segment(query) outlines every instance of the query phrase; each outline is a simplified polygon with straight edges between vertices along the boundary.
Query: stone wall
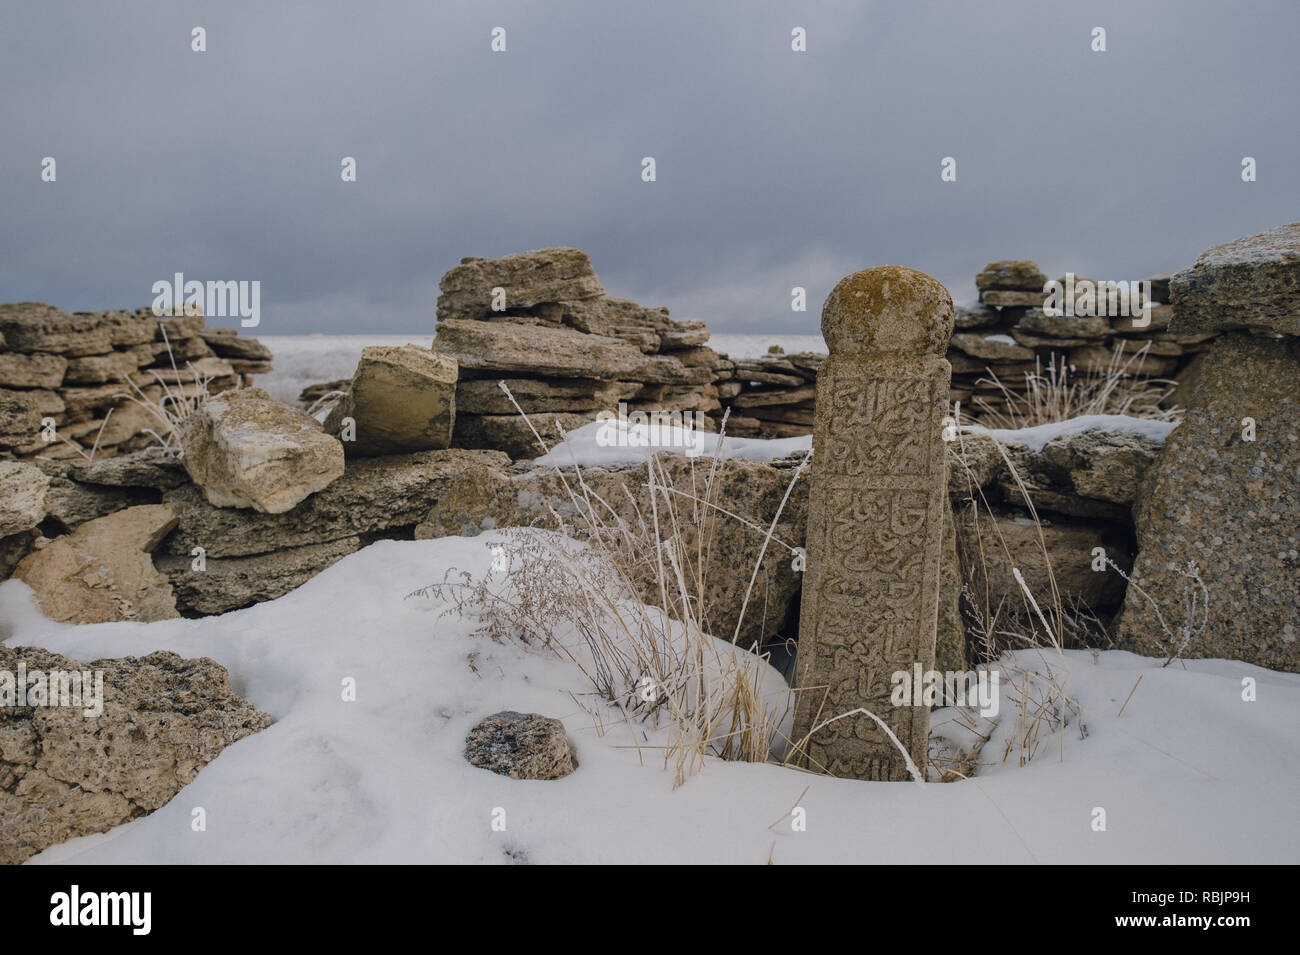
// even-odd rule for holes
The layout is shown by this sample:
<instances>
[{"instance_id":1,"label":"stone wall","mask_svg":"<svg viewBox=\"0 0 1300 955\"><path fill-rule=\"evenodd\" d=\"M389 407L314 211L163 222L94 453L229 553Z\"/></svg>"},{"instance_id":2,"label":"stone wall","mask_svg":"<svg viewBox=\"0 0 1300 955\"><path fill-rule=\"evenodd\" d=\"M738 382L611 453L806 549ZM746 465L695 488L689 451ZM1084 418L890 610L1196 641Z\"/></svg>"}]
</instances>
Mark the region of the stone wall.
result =
<instances>
[{"instance_id":1,"label":"stone wall","mask_svg":"<svg viewBox=\"0 0 1300 955\"><path fill-rule=\"evenodd\" d=\"M167 390L190 397L196 392L195 375L207 380L207 390L214 394L272 370L270 351L254 339L239 337L235 329L207 328L202 314L157 319L149 309L67 313L46 304L29 302L0 305L0 458L74 458L94 451L97 459L143 448L156 440L143 430L164 431L165 422L129 397L149 401L161 400Z\"/></svg>"},{"instance_id":2,"label":"stone wall","mask_svg":"<svg viewBox=\"0 0 1300 955\"><path fill-rule=\"evenodd\" d=\"M554 469L512 462L499 451L450 449L349 460L342 476L283 514L211 505L175 458L149 450L87 463L78 459L10 464L24 473L8 479L0 471L0 487L28 503L10 515L0 508L0 550L13 552L3 579L26 554L69 540L73 551L90 553L116 582L97 602L59 597L69 623L112 619L96 612L99 605L168 606L184 617L222 613L286 594L338 560L377 540L477 534L486 529L519 526L554 527L553 510L577 527L572 502ZM1133 563L1131 508L1160 443L1140 436L1093 431L1052 441L1039 453L1011 445L1007 454L1034 497L1057 584L1064 598L1086 606L1108 621L1123 599L1122 579L1090 570L1091 550L1102 545L1125 570ZM952 447L949 496L956 519L945 532L974 567L976 551L995 552L1005 540L1036 594L1048 591L1047 566L1015 480L990 438L973 434ZM796 481L761 572L740 639L775 647L794 634L802 582L789 549L805 545L807 476ZM714 632L731 635L763 534L729 518L715 525L708 580ZM793 477L794 460L768 462L726 461L716 476L716 504L766 529ZM1009 567L995 561L979 580L952 572L945 578L939 657L948 670L964 660L969 609L958 611L963 586L984 605L1020 601ZM585 482L617 509L645 496L645 465L585 469ZM685 455L666 455L664 471L684 489L695 488L700 476ZM144 544L124 531L144 521L160 531ZM151 551L155 576L139 566L141 551ZM642 596L655 601L653 581ZM131 524L119 516L127 512L140 517Z\"/></svg>"},{"instance_id":3,"label":"stone wall","mask_svg":"<svg viewBox=\"0 0 1300 955\"><path fill-rule=\"evenodd\" d=\"M953 369L950 400L961 403L963 421L1004 423L1028 389L1025 375L1064 376L1073 383L1103 378L1114 369L1122 369L1133 379L1169 379L1179 383L1162 405L1185 405L1200 364L1196 357L1210 348L1219 330L1205 327L1172 329L1173 308L1169 303L1169 275L1152 276L1149 324L1139 324L1131 317L1054 317L1043 311L1045 276L1031 260L991 263L975 279L981 302L956 308L955 331L946 357ZM777 438L811 433L813 394L817 370L826 355L804 353L733 362L734 370L720 366L715 382L725 407L732 409L727 431L732 435ZM1082 290L1090 280L1075 278L1074 285Z\"/></svg>"},{"instance_id":4,"label":"stone wall","mask_svg":"<svg viewBox=\"0 0 1300 955\"><path fill-rule=\"evenodd\" d=\"M442 278L434 350L455 357L460 365L454 446L502 450L519 459L540 454L536 438L496 382L503 380L548 445L556 441L555 422L568 431L624 404L628 412L694 412L696 426L715 431L727 413L727 433L739 437L783 438L811 434L817 372L827 355L809 352L738 360L709 348L710 333L703 320L671 320L668 310L606 296L585 252L559 247L494 259L468 258ZM1099 381L1120 369L1130 381L1169 380L1160 407L1185 405L1201 363L1219 330L1205 327L1172 329L1168 274L1147 278L1151 295L1133 301L1151 306L1145 321L1131 317L1054 317L1044 311L1046 277L1031 260L989 263L974 279L980 302L956 308L954 335L945 356L953 369L950 401L961 403L963 421L1003 426L1022 413L1028 374L1082 384ZM300 398L307 406L329 391L347 391L347 380L308 387ZM1075 277L1070 288L1096 296L1098 283Z\"/></svg>"},{"instance_id":5,"label":"stone wall","mask_svg":"<svg viewBox=\"0 0 1300 955\"><path fill-rule=\"evenodd\" d=\"M112 557L111 536L135 528L115 573L139 592L130 605L173 605L183 615L219 613L279 596L372 540L457 533L551 520L547 500L562 507L553 472L510 460L535 455L527 427L508 430L515 411L495 384L503 376L540 431L558 417L572 427L625 400L634 410L663 407L672 393L718 417L726 388L736 417L793 430L800 422L742 414L759 408L804 413L820 356L784 356L764 362L731 362L706 348L702 323L673 322L665 312L605 297L582 252L549 250L501 260L468 260L445 278L438 349L458 359L456 427L464 442L486 446L348 459L343 475L281 514L213 505L178 461L149 451L86 461L79 454L0 464L0 579L35 550L79 533L95 547L71 541L70 550ZM956 594L963 590L967 619L1024 600L1011 568L1019 569L1036 595L1055 588L1066 605L1077 604L1105 625L1126 605L1113 637L1140 652L1231 657L1294 672L1300 627L1295 596L1300 457L1295 316L1300 313L1300 225L1213 249L1172 282L1172 294L1153 281L1169 324L1141 331L1185 379L1188 413L1182 426L1147 422L1129 430L1063 433L1038 449L1012 442L1000 451L989 436L965 432L951 447L945 567L960 553L963 578L945 574L941 651L955 665L964 651ZM161 326L213 351L257 346L232 335L130 312L71 317L42 306L9 306L0 310L9 385L0 394L11 405L43 401L66 422L97 421L87 392L119 391L126 380L85 381L97 366L81 359L152 358L122 376L153 374ZM1028 281L1031 263L1006 263L986 269L982 320L997 323L965 331L1001 346L1000 335L1080 361L1089 347L1053 331L1023 303L1031 291L996 286ZM726 506L762 525L791 465L733 462L726 468ZM744 637L769 641L792 633L801 583L779 560L763 574L764 608ZM1187 561L1194 561L1211 599L1209 623L1184 634L1177 618L1188 588ZM781 536L791 546L803 544L806 489L795 487ZM474 304L504 281L526 292L502 315ZM746 563L744 534L728 542L716 579L725 583ZM1094 343L1136 340L1122 319L1090 324ZM591 480L640 493L637 468L611 468ZM226 363L231 378L251 368L211 353L193 360ZM1127 588L1116 568L1139 582L1151 599ZM139 554L150 551L156 576L139 566ZM128 509L139 517L90 526ZM766 405L740 399L784 395ZM1206 346L1205 373L1193 373ZM1097 567L1098 548L1110 563Z\"/></svg>"},{"instance_id":6,"label":"stone wall","mask_svg":"<svg viewBox=\"0 0 1300 955\"><path fill-rule=\"evenodd\" d=\"M467 258L441 278L435 351L457 359L460 367L453 444L463 448L504 450L513 457L534 457L543 453L529 426L536 428L548 445L556 443L555 421L568 431L595 419L599 411L616 410L622 401L630 411L685 411L709 413L719 408L714 368L720 357L704 345L710 335L703 321L670 319L667 308L652 308L606 295L586 254L577 249L553 248L495 259ZM525 422L497 382L504 380L529 422Z\"/></svg>"}]
</instances>

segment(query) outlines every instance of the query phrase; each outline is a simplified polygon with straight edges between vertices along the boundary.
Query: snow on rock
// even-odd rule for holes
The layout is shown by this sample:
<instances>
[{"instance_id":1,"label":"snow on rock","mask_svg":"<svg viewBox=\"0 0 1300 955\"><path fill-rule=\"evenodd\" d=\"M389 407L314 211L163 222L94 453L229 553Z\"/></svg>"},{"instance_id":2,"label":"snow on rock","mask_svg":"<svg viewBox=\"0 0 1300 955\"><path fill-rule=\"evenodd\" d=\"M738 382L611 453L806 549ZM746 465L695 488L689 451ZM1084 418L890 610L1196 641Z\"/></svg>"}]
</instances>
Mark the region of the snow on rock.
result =
<instances>
[{"instance_id":1,"label":"snow on rock","mask_svg":"<svg viewBox=\"0 0 1300 955\"><path fill-rule=\"evenodd\" d=\"M1056 438L1078 434L1094 429L1111 432L1131 433L1162 443L1177 425L1177 422L1168 422L1122 415L1103 414L1082 416L1062 421L1019 429L991 429L978 425L965 426L962 430L967 433L988 435L998 442L1020 444L1037 453Z\"/></svg>"},{"instance_id":2,"label":"snow on rock","mask_svg":"<svg viewBox=\"0 0 1300 955\"><path fill-rule=\"evenodd\" d=\"M1070 670L1069 690L1082 705L1087 737L1072 720L1062 740L1046 733L1037 758L1024 767L1000 757L1014 731L1014 709L1004 685L1000 720L975 779L948 784L872 783L815 776L772 765L711 761L676 790L655 735L645 738L611 717L602 737L574 698L588 690L573 665L542 651L486 640L436 598L406 596L455 569L487 574L500 533L471 538L379 542L349 556L285 597L217 617L77 626L49 623L35 613L25 584L12 580L0 585L0 629L13 645L37 645L80 660L172 650L184 656L210 656L229 669L234 690L276 720L272 726L227 748L164 808L116 829L50 848L33 863L342 863L407 862L766 863L917 861L928 863L1090 863L1291 862L1300 855L1300 829L1294 825L1292 768L1300 759L1300 677L1233 662L1197 660L1174 666L1122 652L1024 655L1026 666L1041 666L1043 656ZM577 755L577 771L554 781L514 780L470 765L462 756L467 731L484 717L507 708L561 719ZM794 833L785 819L797 799L807 813L807 831ZM1242 702L1242 678L1258 681L1258 701ZM1092 810L1106 808L1108 831L1091 830ZM206 810L207 831L191 831L192 809ZM492 831L497 807L505 811L506 831ZM343 699L346 681L355 680L356 701ZM938 711L936 728L951 722L951 711ZM1142 675L1121 719L1114 716Z\"/></svg>"},{"instance_id":3,"label":"snow on rock","mask_svg":"<svg viewBox=\"0 0 1300 955\"><path fill-rule=\"evenodd\" d=\"M586 467L643 463L652 451L671 451L696 456L700 455L763 461L769 461L808 451L812 446L812 435L778 439L722 437L720 449L717 433L694 430L667 423L648 424L613 417L589 423L568 433L567 440L533 462L538 465L563 467L575 464Z\"/></svg>"}]
</instances>

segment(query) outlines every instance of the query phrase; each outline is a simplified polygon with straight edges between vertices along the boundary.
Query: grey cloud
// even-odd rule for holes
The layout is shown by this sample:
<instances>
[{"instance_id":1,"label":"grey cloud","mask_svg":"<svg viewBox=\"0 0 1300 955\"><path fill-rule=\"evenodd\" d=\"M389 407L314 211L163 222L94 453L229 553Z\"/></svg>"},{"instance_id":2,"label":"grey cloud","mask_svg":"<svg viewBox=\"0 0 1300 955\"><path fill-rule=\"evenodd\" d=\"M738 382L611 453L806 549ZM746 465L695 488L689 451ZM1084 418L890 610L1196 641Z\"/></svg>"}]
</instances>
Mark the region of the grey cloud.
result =
<instances>
[{"instance_id":1,"label":"grey cloud","mask_svg":"<svg viewBox=\"0 0 1300 955\"><path fill-rule=\"evenodd\" d=\"M0 17L0 200L6 228L0 242L0 300L41 299L74 309L146 304L153 281L172 275L262 280L264 333L431 331L437 278L463 255L497 255L559 243L587 249L609 291L707 320L716 331L816 332L819 303L839 275L873 264L904 264L935 274L961 301L973 296L972 275L990 259L1031 256L1046 270L1132 278L1185 265L1209 245L1299 218L1300 183L1295 178L1300 129L1291 100L1300 84L1300 8L1293 3L1146 2L1079 5L1022 0L988 3L519 2L227 3L217 6L135 1L109 5L7 5ZM343 155L359 159L359 182L343 185L337 172ZM789 312L790 286L808 287L809 312ZM509 52L489 52L489 30L507 27ZM1243 155L1259 159L1259 182L1239 181ZM58 159L58 183L39 182L39 160ZM209 52L190 52L189 29L207 28ZM789 51L792 26L808 29L808 53ZM957 158L958 182L939 182L940 158ZM1089 51L1090 28L1108 29L1108 52ZM640 182L640 158L657 158L658 182Z\"/></svg>"}]
</instances>

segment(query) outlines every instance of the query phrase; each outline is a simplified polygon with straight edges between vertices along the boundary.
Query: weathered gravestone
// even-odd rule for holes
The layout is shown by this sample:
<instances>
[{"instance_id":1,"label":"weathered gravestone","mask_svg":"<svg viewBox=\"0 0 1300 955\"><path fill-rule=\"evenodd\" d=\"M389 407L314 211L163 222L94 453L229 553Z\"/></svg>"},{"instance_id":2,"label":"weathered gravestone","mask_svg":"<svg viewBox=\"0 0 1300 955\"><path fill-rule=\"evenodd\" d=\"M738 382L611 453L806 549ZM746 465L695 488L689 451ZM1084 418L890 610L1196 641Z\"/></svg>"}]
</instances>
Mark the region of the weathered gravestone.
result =
<instances>
[{"instance_id":1,"label":"weathered gravestone","mask_svg":"<svg viewBox=\"0 0 1300 955\"><path fill-rule=\"evenodd\" d=\"M868 709L890 727L918 767L925 766L930 714L926 706L895 706L891 701L891 674L934 667L947 476L942 430L952 369L944 356L952 332L954 310L949 292L935 279L911 269L891 266L857 272L835 286L823 307L822 330L831 355L818 374L808 533L808 568L803 589L796 684L800 689L793 732L796 743L812 734L799 757L805 766L837 776L879 780L908 779L905 757L873 719L859 712L814 729L826 721L858 709Z\"/></svg>"}]
</instances>

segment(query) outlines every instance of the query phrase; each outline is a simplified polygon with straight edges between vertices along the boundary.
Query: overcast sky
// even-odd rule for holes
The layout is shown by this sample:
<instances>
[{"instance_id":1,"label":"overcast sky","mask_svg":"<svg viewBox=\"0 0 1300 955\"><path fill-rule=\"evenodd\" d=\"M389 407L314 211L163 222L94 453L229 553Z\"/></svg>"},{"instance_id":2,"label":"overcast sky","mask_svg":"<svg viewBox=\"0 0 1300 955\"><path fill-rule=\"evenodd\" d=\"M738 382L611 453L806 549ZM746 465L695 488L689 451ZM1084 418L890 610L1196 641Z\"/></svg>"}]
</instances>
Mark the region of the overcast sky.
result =
<instances>
[{"instance_id":1,"label":"overcast sky","mask_svg":"<svg viewBox=\"0 0 1300 955\"><path fill-rule=\"evenodd\" d=\"M898 263L934 274L960 302L974 298L973 275L991 259L1031 257L1052 277L1067 271L1119 281L1186 266L1206 247L1300 218L1300 2L1273 2L955 2L526 0L517 3L360 0L76 3L45 0L0 7L0 301L43 300L70 310L148 306L153 283L182 271L188 279L261 280L263 334L433 331L438 278L464 255L495 256L558 244L586 249L609 293L707 320L714 331L816 333L822 299L840 277L862 267ZM808 288L808 312L790 311L790 288ZM358 182L341 182L341 157L357 158ZM1242 156L1256 157L1258 181L1241 181ZM41 182L41 159L56 157L57 182ZM807 53L791 51L791 29L807 29ZM206 28L207 53L191 51L192 27ZM957 182L941 182L940 161L956 158ZM491 29L505 27L507 52L491 52ZM642 157L656 158L657 182L641 181ZM1094 26L1106 28L1107 52L1090 50Z\"/></svg>"}]
</instances>

